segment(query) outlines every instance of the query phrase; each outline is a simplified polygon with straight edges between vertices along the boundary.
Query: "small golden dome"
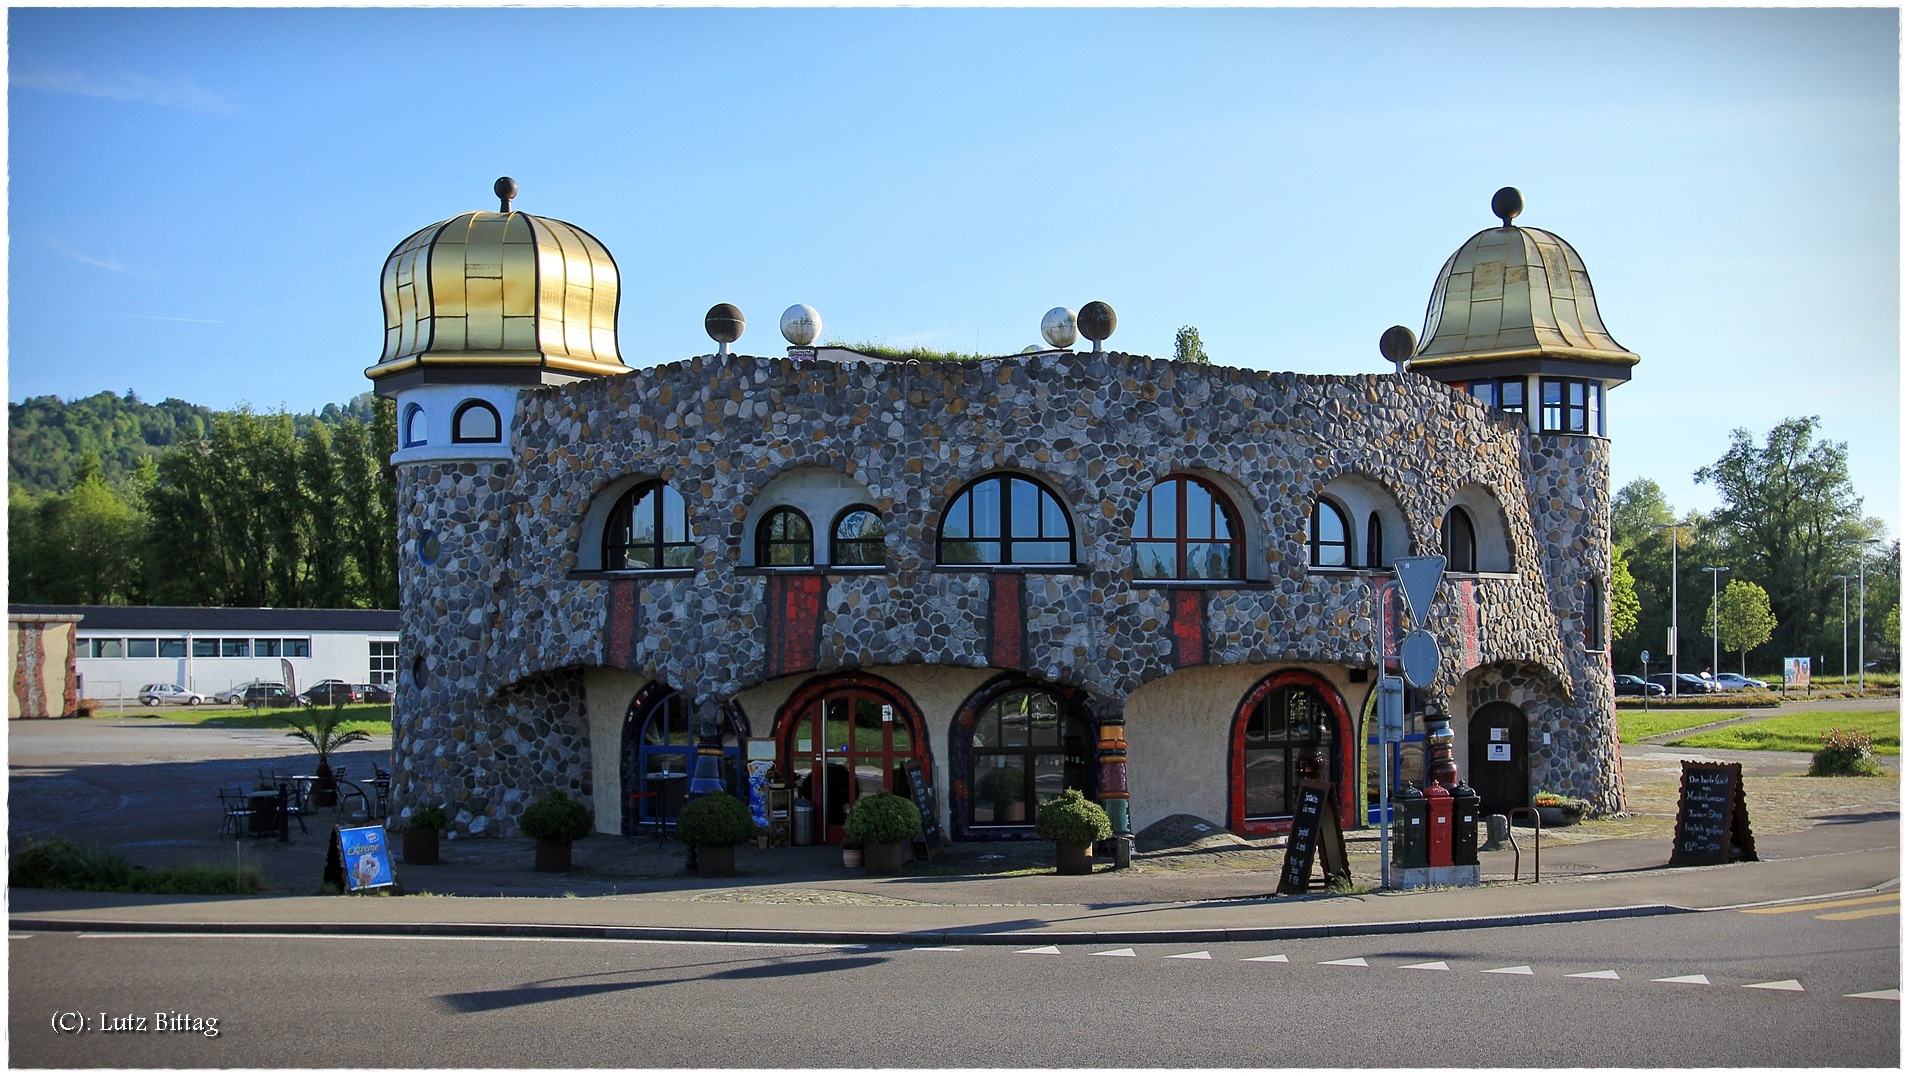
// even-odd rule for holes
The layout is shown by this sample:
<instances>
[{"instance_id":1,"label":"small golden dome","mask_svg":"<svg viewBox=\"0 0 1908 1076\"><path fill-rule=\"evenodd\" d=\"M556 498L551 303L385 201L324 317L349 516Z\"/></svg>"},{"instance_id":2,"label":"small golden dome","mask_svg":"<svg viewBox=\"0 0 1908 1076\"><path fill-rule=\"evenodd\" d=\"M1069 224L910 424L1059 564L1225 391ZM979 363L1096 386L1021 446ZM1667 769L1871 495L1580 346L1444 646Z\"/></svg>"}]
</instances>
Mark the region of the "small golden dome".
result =
<instances>
[{"instance_id":1,"label":"small golden dome","mask_svg":"<svg viewBox=\"0 0 1908 1076\"><path fill-rule=\"evenodd\" d=\"M1429 302L1421 344L1408 368L1443 377L1450 367L1515 360L1560 360L1570 366L1607 367L1597 376L1622 381L1640 358L1617 343L1602 324L1586 268L1574 248L1553 233L1510 224L1523 205L1513 188L1505 188L1493 202L1504 224L1476 233L1449 258L1441 270Z\"/></svg>"},{"instance_id":2,"label":"small golden dome","mask_svg":"<svg viewBox=\"0 0 1908 1076\"><path fill-rule=\"evenodd\" d=\"M365 374L378 382L411 371L406 381L429 381L432 369L483 367L507 382L563 381L626 372L615 337L620 285L615 261L599 241L573 224L508 210L516 185L498 180L502 212L472 211L420 230L399 244L386 260L381 280L386 333L382 358Z\"/></svg>"}]
</instances>

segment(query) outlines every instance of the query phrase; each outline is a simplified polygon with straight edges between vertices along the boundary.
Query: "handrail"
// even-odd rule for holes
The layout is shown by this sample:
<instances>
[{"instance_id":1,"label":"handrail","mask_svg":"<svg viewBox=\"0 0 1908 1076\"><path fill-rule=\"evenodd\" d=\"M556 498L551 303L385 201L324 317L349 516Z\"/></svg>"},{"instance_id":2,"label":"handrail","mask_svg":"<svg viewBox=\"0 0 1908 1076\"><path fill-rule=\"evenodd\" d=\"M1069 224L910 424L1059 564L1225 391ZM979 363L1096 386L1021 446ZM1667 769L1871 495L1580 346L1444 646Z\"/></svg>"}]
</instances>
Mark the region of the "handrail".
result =
<instances>
[{"instance_id":1,"label":"handrail","mask_svg":"<svg viewBox=\"0 0 1908 1076\"><path fill-rule=\"evenodd\" d=\"M1514 865L1513 882L1520 880L1521 866L1521 853L1515 839L1515 818L1521 812L1528 812L1532 818L1534 835L1533 861L1533 882L1541 882L1541 836L1542 824L1541 817L1535 807L1513 807L1508 813L1510 824L1507 828L1514 855Z\"/></svg>"}]
</instances>

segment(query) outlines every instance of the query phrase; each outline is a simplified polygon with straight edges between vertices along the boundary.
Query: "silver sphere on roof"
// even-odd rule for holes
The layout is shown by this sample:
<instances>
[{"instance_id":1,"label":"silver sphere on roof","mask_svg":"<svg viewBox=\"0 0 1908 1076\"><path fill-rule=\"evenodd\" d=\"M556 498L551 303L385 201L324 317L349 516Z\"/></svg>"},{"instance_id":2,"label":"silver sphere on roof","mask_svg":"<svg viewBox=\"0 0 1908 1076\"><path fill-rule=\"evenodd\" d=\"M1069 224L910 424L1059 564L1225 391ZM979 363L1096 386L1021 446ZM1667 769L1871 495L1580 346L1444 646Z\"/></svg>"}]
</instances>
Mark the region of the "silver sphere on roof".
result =
<instances>
[{"instance_id":1,"label":"silver sphere on roof","mask_svg":"<svg viewBox=\"0 0 1908 1076\"><path fill-rule=\"evenodd\" d=\"M789 343L798 347L809 347L820 337L823 322L815 309L804 304L796 304L785 310L780 319L780 330Z\"/></svg>"},{"instance_id":2,"label":"silver sphere on roof","mask_svg":"<svg viewBox=\"0 0 1908 1076\"><path fill-rule=\"evenodd\" d=\"M1053 308L1044 315L1041 325L1042 335L1050 345L1056 348L1069 348L1079 339L1075 312L1071 309L1062 306Z\"/></svg>"}]
</instances>

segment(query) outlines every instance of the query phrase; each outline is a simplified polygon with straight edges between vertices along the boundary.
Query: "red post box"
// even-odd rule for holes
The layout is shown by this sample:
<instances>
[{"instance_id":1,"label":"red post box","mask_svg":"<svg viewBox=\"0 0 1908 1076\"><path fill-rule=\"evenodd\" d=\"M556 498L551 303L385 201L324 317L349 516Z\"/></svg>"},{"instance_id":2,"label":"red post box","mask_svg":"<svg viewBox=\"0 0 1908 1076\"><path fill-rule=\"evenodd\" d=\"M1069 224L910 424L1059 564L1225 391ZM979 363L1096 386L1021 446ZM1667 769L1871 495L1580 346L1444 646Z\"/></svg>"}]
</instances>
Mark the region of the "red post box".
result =
<instances>
[{"instance_id":1,"label":"red post box","mask_svg":"<svg viewBox=\"0 0 1908 1076\"><path fill-rule=\"evenodd\" d=\"M1434 781L1429 783L1426 792L1429 810L1427 839L1428 853L1428 866L1433 867L1448 867L1453 865L1452 845L1454 806L1454 799L1449 790Z\"/></svg>"}]
</instances>

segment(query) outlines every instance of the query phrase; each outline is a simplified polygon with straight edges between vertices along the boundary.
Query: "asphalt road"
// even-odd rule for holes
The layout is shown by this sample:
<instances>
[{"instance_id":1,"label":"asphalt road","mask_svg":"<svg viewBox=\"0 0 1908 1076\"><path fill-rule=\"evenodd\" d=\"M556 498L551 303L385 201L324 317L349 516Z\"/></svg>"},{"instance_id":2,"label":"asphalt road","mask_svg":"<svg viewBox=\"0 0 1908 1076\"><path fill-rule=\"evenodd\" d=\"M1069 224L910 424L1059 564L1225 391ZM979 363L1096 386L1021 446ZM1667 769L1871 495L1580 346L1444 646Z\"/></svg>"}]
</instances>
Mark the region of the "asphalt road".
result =
<instances>
[{"instance_id":1,"label":"asphalt road","mask_svg":"<svg viewBox=\"0 0 1908 1076\"><path fill-rule=\"evenodd\" d=\"M10 938L10 1065L22 1067L811 1067L1894 1066L1900 1063L1899 1000L1845 995L1899 989L1899 892L1771 913L1735 911L1442 934L1200 946L904 949L509 939L14 934ZM100 1019L160 1013L217 1018L218 1031L99 1031Z\"/></svg>"}]
</instances>

